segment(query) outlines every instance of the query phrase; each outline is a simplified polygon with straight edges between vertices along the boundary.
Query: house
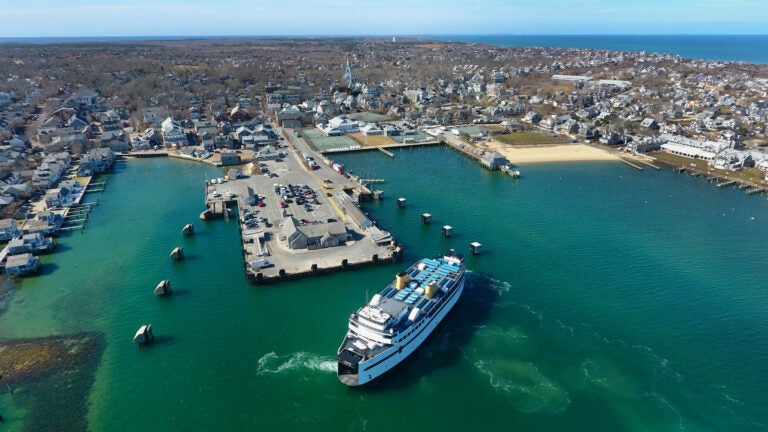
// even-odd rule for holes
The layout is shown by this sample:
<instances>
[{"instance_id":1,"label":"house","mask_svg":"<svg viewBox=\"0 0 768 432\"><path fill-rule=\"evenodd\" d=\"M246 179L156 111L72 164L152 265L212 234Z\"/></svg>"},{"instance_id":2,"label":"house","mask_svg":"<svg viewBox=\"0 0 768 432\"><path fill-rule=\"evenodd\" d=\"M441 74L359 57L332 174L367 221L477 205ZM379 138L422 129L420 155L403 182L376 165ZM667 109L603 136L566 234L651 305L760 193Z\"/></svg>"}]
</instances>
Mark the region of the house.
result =
<instances>
[{"instance_id":1,"label":"house","mask_svg":"<svg viewBox=\"0 0 768 432\"><path fill-rule=\"evenodd\" d=\"M225 166L232 165L236 165L241 163L240 154L232 151L221 152L221 165Z\"/></svg>"},{"instance_id":2,"label":"house","mask_svg":"<svg viewBox=\"0 0 768 432\"><path fill-rule=\"evenodd\" d=\"M60 207L69 207L75 204L76 201L83 189L83 186L78 182L74 180L65 180L60 183L58 188L46 191L44 200L48 209Z\"/></svg>"},{"instance_id":3,"label":"house","mask_svg":"<svg viewBox=\"0 0 768 432\"><path fill-rule=\"evenodd\" d=\"M295 107L290 107L282 109L276 116L278 123L284 128L301 128L303 124L304 113Z\"/></svg>"},{"instance_id":4,"label":"house","mask_svg":"<svg viewBox=\"0 0 768 432\"><path fill-rule=\"evenodd\" d=\"M656 121L652 118L645 118L641 121L640 125L651 130L658 130L661 128L660 127Z\"/></svg>"},{"instance_id":5,"label":"house","mask_svg":"<svg viewBox=\"0 0 768 432\"><path fill-rule=\"evenodd\" d=\"M52 235L56 234L63 223L63 218L61 214L50 211L43 211L38 213L34 219L29 219L22 229L25 234L38 232L47 235Z\"/></svg>"},{"instance_id":6,"label":"house","mask_svg":"<svg viewBox=\"0 0 768 432\"><path fill-rule=\"evenodd\" d=\"M121 134L115 135L108 139L102 138L102 146L106 146L114 152L126 152L130 151L130 145L127 137L125 133ZM147 144L148 146L148 139Z\"/></svg>"},{"instance_id":7,"label":"house","mask_svg":"<svg viewBox=\"0 0 768 432\"><path fill-rule=\"evenodd\" d=\"M81 157L80 166L78 172L78 176L84 176L91 175L94 173L102 173L112 166L116 157L114 152L108 148L98 148L90 150Z\"/></svg>"},{"instance_id":8,"label":"house","mask_svg":"<svg viewBox=\"0 0 768 432\"><path fill-rule=\"evenodd\" d=\"M384 130L380 127L377 125L373 123L369 123L359 129L363 135L367 136L382 135L384 134Z\"/></svg>"},{"instance_id":9,"label":"house","mask_svg":"<svg viewBox=\"0 0 768 432\"><path fill-rule=\"evenodd\" d=\"M280 159L281 155L274 146L268 145L259 149L256 155L257 160L273 160Z\"/></svg>"},{"instance_id":10,"label":"house","mask_svg":"<svg viewBox=\"0 0 768 432\"><path fill-rule=\"evenodd\" d=\"M250 120L252 117L250 113L238 104L230 111L229 119L233 122L240 122Z\"/></svg>"},{"instance_id":11,"label":"house","mask_svg":"<svg viewBox=\"0 0 768 432\"><path fill-rule=\"evenodd\" d=\"M2 219L0 222L0 241L7 241L12 239L16 237L20 234L17 223L15 219Z\"/></svg>"},{"instance_id":12,"label":"house","mask_svg":"<svg viewBox=\"0 0 768 432\"><path fill-rule=\"evenodd\" d=\"M600 138L600 133L598 129L592 124L588 123L580 123L578 131L578 135L586 140L596 140Z\"/></svg>"},{"instance_id":13,"label":"house","mask_svg":"<svg viewBox=\"0 0 768 432\"><path fill-rule=\"evenodd\" d=\"M333 118L325 124L319 125L317 127L321 132L327 136L339 136L351 133L359 132L359 124L346 116L342 115Z\"/></svg>"},{"instance_id":14,"label":"house","mask_svg":"<svg viewBox=\"0 0 768 432\"><path fill-rule=\"evenodd\" d=\"M179 122L175 120L171 117L167 117L161 124L161 132L164 146L167 148L182 147L187 145L187 138Z\"/></svg>"},{"instance_id":15,"label":"house","mask_svg":"<svg viewBox=\"0 0 768 432\"><path fill-rule=\"evenodd\" d=\"M13 238L8 244L8 248L9 254L14 255L26 253L43 253L51 251L54 246L52 239L44 236L38 232L36 233L25 234L20 238Z\"/></svg>"},{"instance_id":16,"label":"house","mask_svg":"<svg viewBox=\"0 0 768 432\"><path fill-rule=\"evenodd\" d=\"M43 162L36 170L32 178L32 183L40 189L46 189L54 185L58 182L65 170L65 167L55 162Z\"/></svg>"},{"instance_id":17,"label":"house","mask_svg":"<svg viewBox=\"0 0 768 432\"><path fill-rule=\"evenodd\" d=\"M402 130L399 126L391 124L386 124L383 129L384 135L389 136L398 136L402 135Z\"/></svg>"},{"instance_id":18,"label":"house","mask_svg":"<svg viewBox=\"0 0 768 432\"><path fill-rule=\"evenodd\" d=\"M286 244L289 249L307 249L312 250L339 246L352 239L351 235L347 231L343 222L332 222L324 224L310 225L301 225L297 219L291 216L283 221L280 234L281 240L285 240Z\"/></svg>"},{"instance_id":19,"label":"house","mask_svg":"<svg viewBox=\"0 0 768 432\"><path fill-rule=\"evenodd\" d=\"M612 145L617 145L621 141L620 137L618 133L614 131L608 130L609 131L602 132L599 141L601 144Z\"/></svg>"},{"instance_id":20,"label":"house","mask_svg":"<svg viewBox=\"0 0 768 432\"><path fill-rule=\"evenodd\" d=\"M20 183L16 184L12 184L0 186L0 194L5 195L11 196L17 199L22 199L31 195L33 190L29 184L25 183Z\"/></svg>"},{"instance_id":21,"label":"house","mask_svg":"<svg viewBox=\"0 0 768 432\"><path fill-rule=\"evenodd\" d=\"M213 139L213 148L220 149L234 149L238 147L237 141L234 140L230 135L218 134ZM203 144L205 149L210 151L206 145L205 138Z\"/></svg>"},{"instance_id":22,"label":"house","mask_svg":"<svg viewBox=\"0 0 768 432\"><path fill-rule=\"evenodd\" d=\"M649 136L636 139L631 142L627 143L627 150L638 153L641 153L655 151L660 149L665 142L661 139Z\"/></svg>"},{"instance_id":23,"label":"house","mask_svg":"<svg viewBox=\"0 0 768 432\"><path fill-rule=\"evenodd\" d=\"M747 153L734 150L724 150L724 151L716 155L713 159L709 161L709 165L717 169L736 171L751 163L751 156Z\"/></svg>"},{"instance_id":24,"label":"house","mask_svg":"<svg viewBox=\"0 0 768 432\"><path fill-rule=\"evenodd\" d=\"M134 151L141 150L149 150L151 147L150 140L143 134L135 134L131 139L131 146Z\"/></svg>"},{"instance_id":25,"label":"house","mask_svg":"<svg viewBox=\"0 0 768 432\"><path fill-rule=\"evenodd\" d=\"M195 132L201 137L207 133L213 136L219 133L217 124L213 122L206 120L199 120L194 122Z\"/></svg>"},{"instance_id":26,"label":"house","mask_svg":"<svg viewBox=\"0 0 768 432\"><path fill-rule=\"evenodd\" d=\"M153 126L160 126L163 118L167 117L168 113L166 109L157 107L146 108L143 112L143 122Z\"/></svg>"},{"instance_id":27,"label":"house","mask_svg":"<svg viewBox=\"0 0 768 432\"><path fill-rule=\"evenodd\" d=\"M541 115L538 112L534 111L528 111L522 119L523 122L532 123L530 124L535 124L539 123L542 119Z\"/></svg>"},{"instance_id":28,"label":"house","mask_svg":"<svg viewBox=\"0 0 768 432\"><path fill-rule=\"evenodd\" d=\"M487 152L481 157L480 161L482 165L491 170L498 170L502 166L508 164L507 158L499 153L495 152Z\"/></svg>"},{"instance_id":29,"label":"house","mask_svg":"<svg viewBox=\"0 0 768 432\"><path fill-rule=\"evenodd\" d=\"M23 275L35 272L39 269L40 263L40 259L30 253L25 253L17 255L9 255L7 258L5 268L8 275Z\"/></svg>"}]
</instances>

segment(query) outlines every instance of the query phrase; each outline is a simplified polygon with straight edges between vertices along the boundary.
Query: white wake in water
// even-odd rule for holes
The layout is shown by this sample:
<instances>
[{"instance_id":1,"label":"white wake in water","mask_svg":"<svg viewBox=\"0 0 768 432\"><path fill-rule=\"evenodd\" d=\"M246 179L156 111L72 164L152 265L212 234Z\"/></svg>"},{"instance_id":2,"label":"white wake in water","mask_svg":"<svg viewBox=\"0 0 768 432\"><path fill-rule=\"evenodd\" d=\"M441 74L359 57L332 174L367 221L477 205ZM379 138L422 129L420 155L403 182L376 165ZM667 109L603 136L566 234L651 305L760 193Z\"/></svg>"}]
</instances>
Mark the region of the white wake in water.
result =
<instances>
[{"instance_id":1,"label":"white wake in water","mask_svg":"<svg viewBox=\"0 0 768 432\"><path fill-rule=\"evenodd\" d=\"M258 374L279 373L286 371L299 370L310 370L331 373L335 373L337 365L335 358L319 356L311 353L301 352L285 355L279 355L274 352L270 352L259 358L257 372Z\"/></svg>"}]
</instances>

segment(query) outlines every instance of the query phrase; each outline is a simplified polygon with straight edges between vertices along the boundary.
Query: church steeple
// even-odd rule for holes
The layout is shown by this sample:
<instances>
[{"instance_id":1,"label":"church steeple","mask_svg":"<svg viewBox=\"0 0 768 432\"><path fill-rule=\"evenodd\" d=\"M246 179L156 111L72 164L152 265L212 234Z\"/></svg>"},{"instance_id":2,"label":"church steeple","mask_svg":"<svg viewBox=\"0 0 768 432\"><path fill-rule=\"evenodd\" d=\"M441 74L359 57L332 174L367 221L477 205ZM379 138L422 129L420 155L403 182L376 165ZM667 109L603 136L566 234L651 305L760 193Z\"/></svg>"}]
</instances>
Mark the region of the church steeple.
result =
<instances>
[{"instance_id":1,"label":"church steeple","mask_svg":"<svg viewBox=\"0 0 768 432\"><path fill-rule=\"evenodd\" d=\"M353 74L352 73L348 58L347 57L345 72L342 79L347 86L349 88L353 88L355 84L355 79Z\"/></svg>"}]
</instances>

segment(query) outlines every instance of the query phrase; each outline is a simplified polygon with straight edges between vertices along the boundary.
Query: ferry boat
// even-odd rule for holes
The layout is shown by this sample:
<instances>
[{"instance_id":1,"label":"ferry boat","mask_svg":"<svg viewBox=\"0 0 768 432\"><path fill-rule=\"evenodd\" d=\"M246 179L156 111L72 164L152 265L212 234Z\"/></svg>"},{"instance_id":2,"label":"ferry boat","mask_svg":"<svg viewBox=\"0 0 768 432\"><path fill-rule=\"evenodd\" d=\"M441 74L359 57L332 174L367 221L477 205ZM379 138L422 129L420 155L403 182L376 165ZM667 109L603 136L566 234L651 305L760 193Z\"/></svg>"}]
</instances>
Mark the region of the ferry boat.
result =
<instances>
[{"instance_id":1,"label":"ferry boat","mask_svg":"<svg viewBox=\"0 0 768 432\"><path fill-rule=\"evenodd\" d=\"M347 333L337 352L337 373L340 381L349 386L362 385L378 377L402 361L417 349L456 304L464 289L465 269L463 256L451 251L436 259L424 258L411 265L408 269L397 274L396 278L382 290L373 296L369 302L351 314Z\"/></svg>"}]
</instances>

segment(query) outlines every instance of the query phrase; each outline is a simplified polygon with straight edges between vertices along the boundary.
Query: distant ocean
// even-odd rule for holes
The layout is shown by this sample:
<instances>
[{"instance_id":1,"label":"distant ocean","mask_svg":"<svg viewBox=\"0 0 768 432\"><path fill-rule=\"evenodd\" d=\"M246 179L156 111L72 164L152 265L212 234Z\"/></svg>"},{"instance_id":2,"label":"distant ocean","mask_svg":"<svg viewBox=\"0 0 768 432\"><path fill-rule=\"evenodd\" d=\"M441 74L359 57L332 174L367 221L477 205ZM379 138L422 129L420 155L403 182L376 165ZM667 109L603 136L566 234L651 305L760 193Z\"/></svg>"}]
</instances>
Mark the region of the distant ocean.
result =
<instances>
[{"instance_id":1,"label":"distant ocean","mask_svg":"<svg viewBox=\"0 0 768 432\"><path fill-rule=\"evenodd\" d=\"M621 51L676 54L684 58L720 61L737 61L760 64L768 64L768 35L424 35L416 37L446 41L479 43L507 47L531 47L535 46L565 48L598 49ZM363 35L357 36L254 36L242 35L220 36L201 36L143 36L41 37L0 38L0 43L28 43L33 44L87 42L174 40L212 39L253 39L297 37L302 38L343 37L367 37Z\"/></svg>"},{"instance_id":2,"label":"distant ocean","mask_svg":"<svg viewBox=\"0 0 768 432\"><path fill-rule=\"evenodd\" d=\"M531 47L535 46L565 48L596 49L639 52L676 54L684 58L723 61L737 61L760 64L768 63L768 35L441 35L437 36L424 36L431 39L448 41L481 43L506 47Z\"/></svg>"}]
</instances>

